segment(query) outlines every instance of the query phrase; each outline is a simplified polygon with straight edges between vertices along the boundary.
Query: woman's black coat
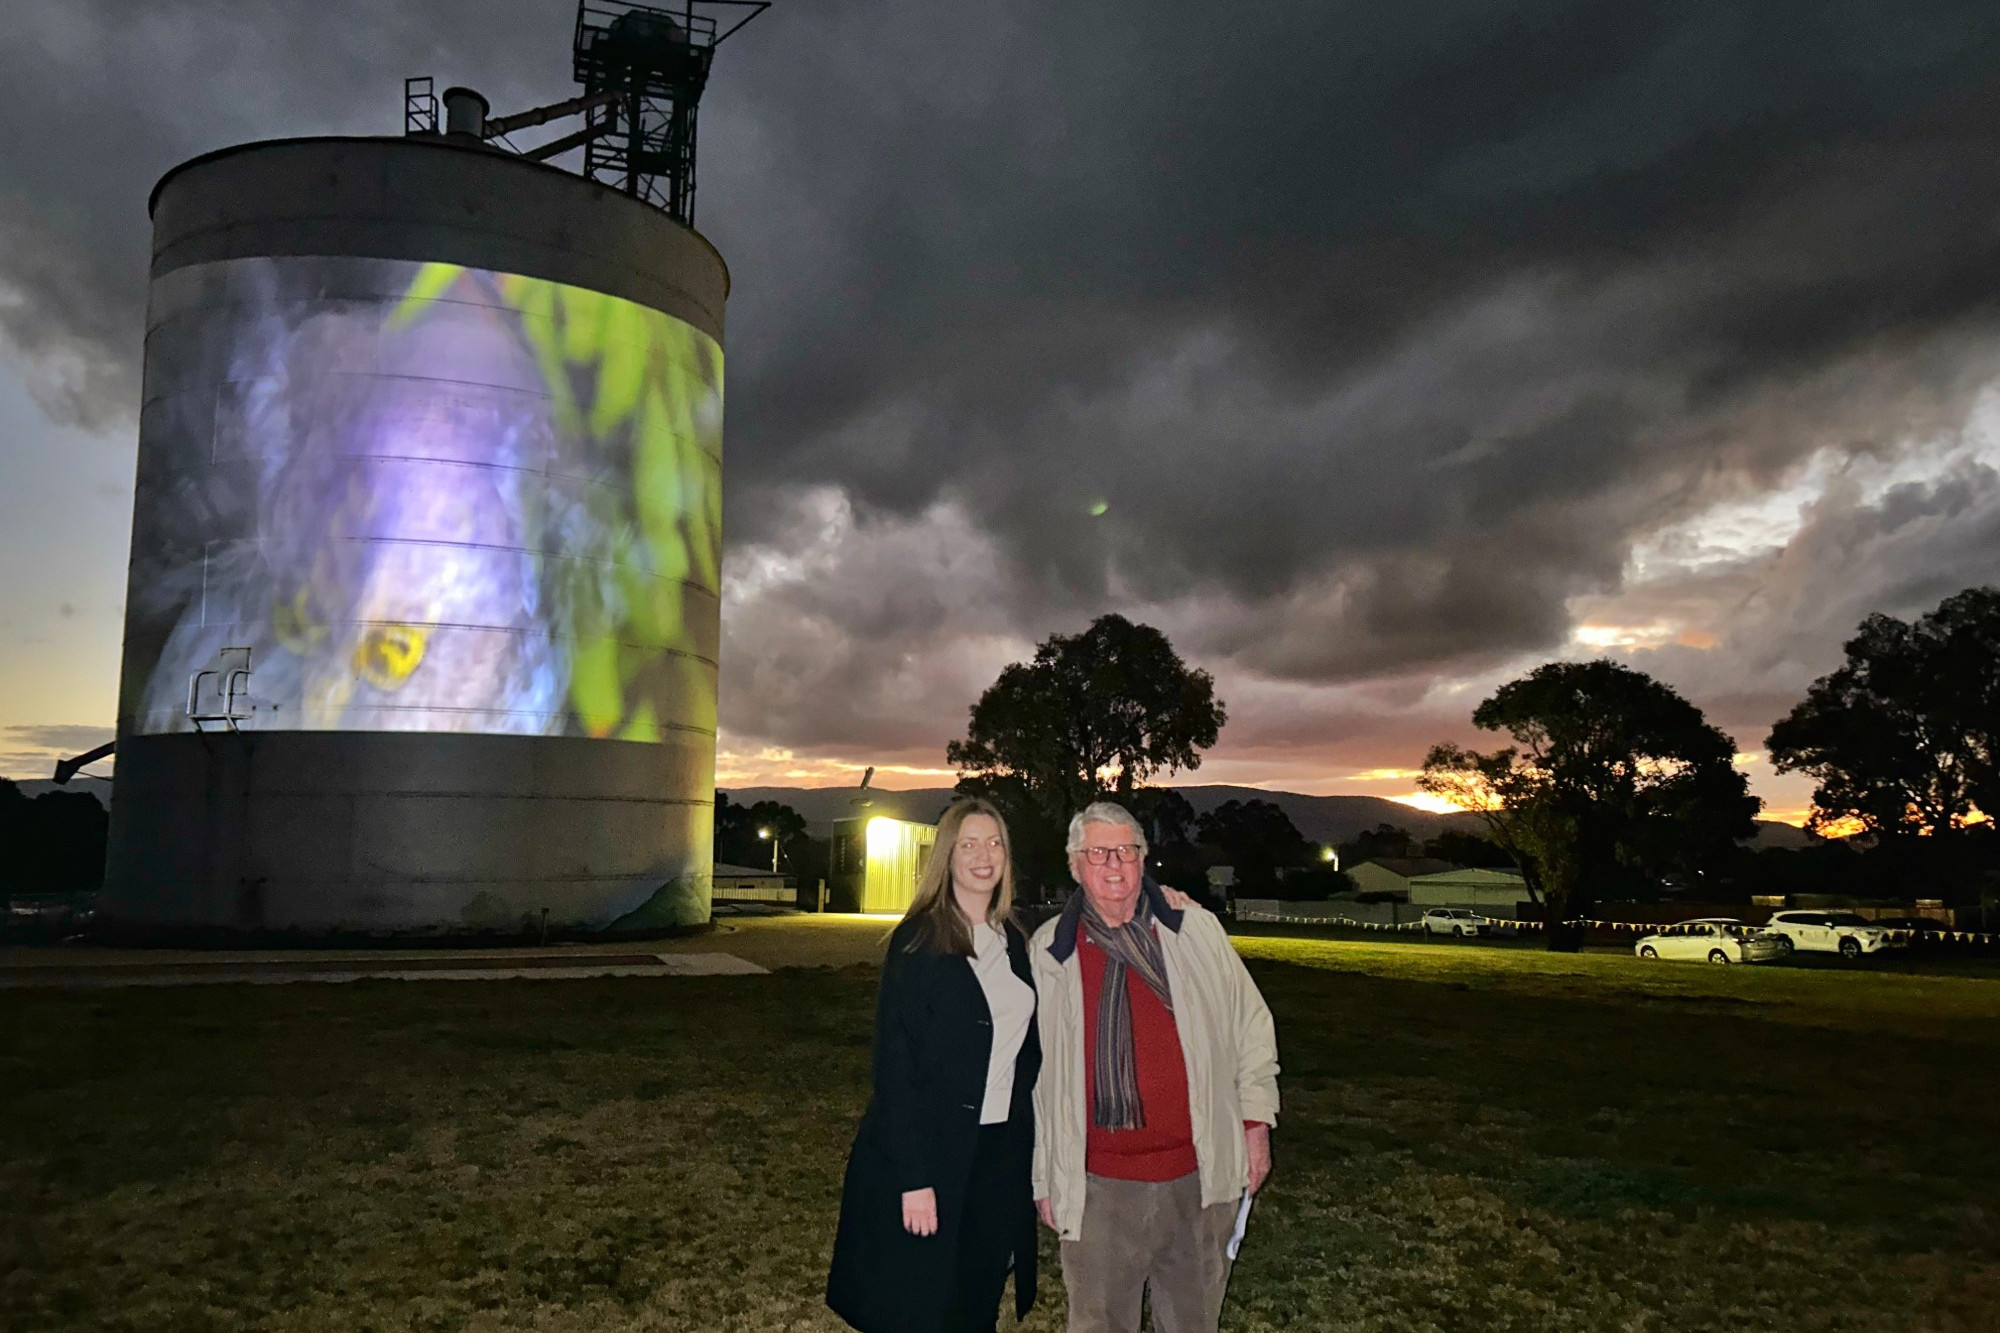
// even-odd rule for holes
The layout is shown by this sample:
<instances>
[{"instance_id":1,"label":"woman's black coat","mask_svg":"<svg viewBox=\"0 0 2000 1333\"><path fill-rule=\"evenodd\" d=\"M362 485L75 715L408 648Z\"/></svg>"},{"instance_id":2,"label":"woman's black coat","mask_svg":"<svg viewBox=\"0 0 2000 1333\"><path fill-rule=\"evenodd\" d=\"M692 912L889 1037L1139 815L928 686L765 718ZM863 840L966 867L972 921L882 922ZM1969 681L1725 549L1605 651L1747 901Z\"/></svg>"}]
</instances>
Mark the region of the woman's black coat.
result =
<instances>
[{"instance_id":1,"label":"woman's black coat","mask_svg":"<svg viewBox=\"0 0 2000 1333\"><path fill-rule=\"evenodd\" d=\"M906 920L891 937L880 985L874 1037L874 1091L849 1158L827 1292L827 1305L862 1333L936 1333L942 1326L956 1281L956 1256L968 1179L974 1162L993 1034L991 1013L969 958L907 948L919 927ZM1036 1025L1032 1020L1016 1062L1008 1147L1010 1191L1004 1206L1014 1215L1016 1316L1025 1317L1036 1295L1036 1234L1030 1177L1033 1146L1032 1090L1042 1061ZM940 1230L929 1238L912 1235L902 1225L902 1194L927 1187L936 1190ZM1025 935L1009 922L1004 933L1014 974L1032 987Z\"/></svg>"}]
</instances>

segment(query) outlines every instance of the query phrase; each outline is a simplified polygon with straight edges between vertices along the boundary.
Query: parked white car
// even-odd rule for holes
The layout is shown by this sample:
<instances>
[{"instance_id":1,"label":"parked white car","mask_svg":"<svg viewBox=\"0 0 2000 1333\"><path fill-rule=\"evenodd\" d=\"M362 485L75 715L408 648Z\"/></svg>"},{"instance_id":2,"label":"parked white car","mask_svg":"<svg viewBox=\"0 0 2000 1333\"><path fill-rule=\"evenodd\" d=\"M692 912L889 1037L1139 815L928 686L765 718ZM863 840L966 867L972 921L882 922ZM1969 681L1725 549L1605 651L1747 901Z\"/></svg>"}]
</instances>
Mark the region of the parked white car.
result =
<instances>
[{"instance_id":1,"label":"parked white car","mask_svg":"<svg viewBox=\"0 0 2000 1333\"><path fill-rule=\"evenodd\" d=\"M1888 932L1856 913L1802 910L1787 910L1773 914L1766 929L1782 938L1785 951L1836 952L1850 959L1901 943Z\"/></svg>"},{"instance_id":2,"label":"parked white car","mask_svg":"<svg viewBox=\"0 0 2000 1333\"><path fill-rule=\"evenodd\" d=\"M1456 908L1433 908L1425 911L1420 920L1425 931L1430 934L1459 937L1484 935L1490 933L1491 922L1485 917L1468 909Z\"/></svg>"},{"instance_id":3,"label":"parked white car","mask_svg":"<svg viewBox=\"0 0 2000 1333\"><path fill-rule=\"evenodd\" d=\"M1640 957L1703 961L1715 964L1759 962L1782 956L1785 950L1779 939L1734 919L1710 918L1676 923L1635 942L1635 953Z\"/></svg>"}]
</instances>

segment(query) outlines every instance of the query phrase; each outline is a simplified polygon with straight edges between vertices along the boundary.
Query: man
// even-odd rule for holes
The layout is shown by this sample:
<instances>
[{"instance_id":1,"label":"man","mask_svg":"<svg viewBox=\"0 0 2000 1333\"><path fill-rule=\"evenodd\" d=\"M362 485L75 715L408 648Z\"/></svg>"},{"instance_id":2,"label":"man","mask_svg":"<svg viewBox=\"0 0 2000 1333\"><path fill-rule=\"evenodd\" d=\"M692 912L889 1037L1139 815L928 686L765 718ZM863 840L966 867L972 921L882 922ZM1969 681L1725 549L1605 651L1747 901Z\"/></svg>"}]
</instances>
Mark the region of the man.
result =
<instances>
[{"instance_id":1,"label":"man","mask_svg":"<svg viewBox=\"0 0 2000 1333\"><path fill-rule=\"evenodd\" d=\"M1243 1196L1260 1188L1271 1167L1270 1133L1278 1112L1276 1044L1269 1010L1217 919L1191 900L1169 896L1144 876L1147 843L1137 820L1119 805L1100 801L1074 817L1067 838L1071 872L1079 886L1060 916L1040 927L1030 944L1044 1062L1034 1095L1037 1129L1032 1182L1042 1222L1059 1232L1071 1333L1138 1333L1144 1294L1150 1289L1156 1333L1216 1333L1229 1270L1226 1248Z\"/></svg>"}]
</instances>

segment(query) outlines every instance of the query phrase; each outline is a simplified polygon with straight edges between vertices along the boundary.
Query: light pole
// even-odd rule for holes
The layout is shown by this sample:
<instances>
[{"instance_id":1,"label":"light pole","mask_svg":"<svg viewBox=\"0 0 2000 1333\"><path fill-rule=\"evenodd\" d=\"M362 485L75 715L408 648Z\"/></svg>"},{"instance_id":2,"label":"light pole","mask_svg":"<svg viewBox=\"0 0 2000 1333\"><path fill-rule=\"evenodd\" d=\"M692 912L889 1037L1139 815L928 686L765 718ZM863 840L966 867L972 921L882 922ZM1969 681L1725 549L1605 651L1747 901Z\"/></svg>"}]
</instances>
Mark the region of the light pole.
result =
<instances>
[{"instance_id":1,"label":"light pole","mask_svg":"<svg viewBox=\"0 0 2000 1333\"><path fill-rule=\"evenodd\" d=\"M779 844L770 828L759 828L758 833L759 840L769 840L772 845L772 873L776 874L778 870Z\"/></svg>"}]
</instances>

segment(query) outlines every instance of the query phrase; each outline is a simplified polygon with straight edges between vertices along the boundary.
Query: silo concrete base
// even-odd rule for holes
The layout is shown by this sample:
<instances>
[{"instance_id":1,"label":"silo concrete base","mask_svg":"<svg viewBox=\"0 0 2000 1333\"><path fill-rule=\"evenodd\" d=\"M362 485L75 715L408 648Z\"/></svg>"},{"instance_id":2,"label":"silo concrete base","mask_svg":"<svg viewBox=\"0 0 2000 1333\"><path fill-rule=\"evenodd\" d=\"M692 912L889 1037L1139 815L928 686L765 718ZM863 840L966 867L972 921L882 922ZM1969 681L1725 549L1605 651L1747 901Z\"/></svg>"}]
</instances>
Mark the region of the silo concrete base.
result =
<instances>
[{"instance_id":1,"label":"silo concrete base","mask_svg":"<svg viewBox=\"0 0 2000 1333\"><path fill-rule=\"evenodd\" d=\"M455 936L667 931L709 920L712 805L664 794L706 789L714 745L706 735L646 744L587 738L223 731L127 738L121 745L102 916L118 932L185 931L257 934Z\"/></svg>"}]
</instances>

